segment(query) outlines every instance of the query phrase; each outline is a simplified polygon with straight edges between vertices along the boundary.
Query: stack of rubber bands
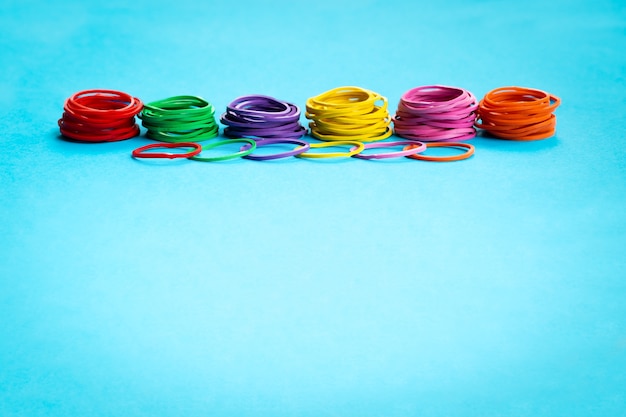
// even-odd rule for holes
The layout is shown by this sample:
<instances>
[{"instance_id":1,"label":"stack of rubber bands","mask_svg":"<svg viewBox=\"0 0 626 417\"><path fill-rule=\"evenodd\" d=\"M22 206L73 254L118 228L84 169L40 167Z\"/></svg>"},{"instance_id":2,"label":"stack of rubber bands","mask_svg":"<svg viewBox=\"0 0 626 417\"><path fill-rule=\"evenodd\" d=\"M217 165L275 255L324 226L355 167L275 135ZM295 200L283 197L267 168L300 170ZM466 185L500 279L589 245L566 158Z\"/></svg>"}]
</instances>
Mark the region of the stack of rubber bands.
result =
<instances>
[{"instance_id":1,"label":"stack of rubber bands","mask_svg":"<svg viewBox=\"0 0 626 417\"><path fill-rule=\"evenodd\" d=\"M343 146L352 147L348 152L305 153L298 156L306 158L331 158L356 156L360 154L366 149L365 143L370 142L381 141L391 136L392 132L390 126L391 121L388 111L388 102L386 97L372 91L358 87L339 87L310 98L306 102L306 117L311 120L309 126L313 137L326 142L311 144L311 148L325 148ZM376 159L381 155L375 155L365 159Z\"/></svg>"},{"instance_id":2,"label":"stack of rubber bands","mask_svg":"<svg viewBox=\"0 0 626 417\"><path fill-rule=\"evenodd\" d=\"M215 120L213 105L202 98L194 96L176 96L146 104L139 116L143 125L147 130L146 136L155 140L172 143L195 142L207 140L217 137L219 133L219 128Z\"/></svg>"},{"instance_id":3,"label":"stack of rubber bands","mask_svg":"<svg viewBox=\"0 0 626 417\"><path fill-rule=\"evenodd\" d=\"M401 97L396 114L393 119L394 123L394 133L401 137L421 141L435 142L468 140L476 136L474 122L476 118L475 112L478 106L478 102L472 93L461 88L442 86L424 86L409 90Z\"/></svg>"},{"instance_id":4,"label":"stack of rubber bands","mask_svg":"<svg viewBox=\"0 0 626 417\"><path fill-rule=\"evenodd\" d=\"M252 144L246 144L241 148L242 152L250 151L242 157L260 161L278 159L299 155L307 151L310 147L309 143L299 139L306 134L307 130L299 121L301 113L300 109L294 104L271 97L262 95L248 95L236 99L229 104L220 119L223 124L227 126L224 131L225 136L235 139L242 138L254 139L257 147L272 145L283 145L287 144L296 145L294 149L284 152L261 155L252 155Z\"/></svg>"},{"instance_id":5,"label":"stack of rubber bands","mask_svg":"<svg viewBox=\"0 0 626 417\"><path fill-rule=\"evenodd\" d=\"M390 127L391 119L388 112L388 103L387 98L370 90L357 87L339 87L308 99L306 103L306 117L312 120L309 125L312 134L315 138L325 141L336 141L355 140L361 142L370 142L383 140L391 136L392 132Z\"/></svg>"},{"instance_id":6,"label":"stack of rubber bands","mask_svg":"<svg viewBox=\"0 0 626 417\"><path fill-rule=\"evenodd\" d=\"M560 103L560 98L540 90L520 87L502 87L491 91L480 101L478 109L478 119L475 126L481 128L497 138L512 140L525 141L544 139L554 135L556 128L556 117L553 113Z\"/></svg>"},{"instance_id":7,"label":"stack of rubber bands","mask_svg":"<svg viewBox=\"0 0 626 417\"><path fill-rule=\"evenodd\" d=\"M73 140L85 142L109 142L125 140L140 134L139 126L135 122L135 117L141 110L143 106L142 101L123 92L111 90L94 89L82 91L74 94L65 101L63 114L58 123L62 135Z\"/></svg>"},{"instance_id":8,"label":"stack of rubber bands","mask_svg":"<svg viewBox=\"0 0 626 417\"><path fill-rule=\"evenodd\" d=\"M394 128L394 133L398 136L411 140L426 142L426 148L459 148L467 150L463 154L448 156L434 156L424 155L420 151L409 158L431 161L447 162L469 158L474 152L474 146L457 142L470 139L476 136L474 125L478 104L474 95L470 92L460 88L437 85L417 87L407 91L401 97L396 114L393 118ZM418 145L409 145L406 149L416 149Z\"/></svg>"},{"instance_id":9,"label":"stack of rubber bands","mask_svg":"<svg viewBox=\"0 0 626 417\"><path fill-rule=\"evenodd\" d=\"M213 105L198 96L176 96L146 104L126 93L113 90L88 90L79 92L66 99L63 116L58 122L62 135L72 140L87 142L109 142L132 138L141 132L134 118L138 114L147 130L146 137L162 142L146 145L134 150L131 155L136 158L183 158L213 162L241 158L263 161L294 156L302 158L335 158L384 159L400 157L431 161L454 161L468 158L475 152L472 145L461 142L475 137L477 127L493 137L523 141L543 139L555 135L556 118L553 113L560 103L560 98L540 90L520 87L503 87L490 91L478 104L474 94L461 88L435 85L413 88L402 95L393 119L389 116L387 99L378 93L358 87L339 87L307 99L305 116L310 120L311 135L321 142L310 143L302 138L308 131L300 123L301 110L294 104L263 95L250 95L237 98L228 105L220 120L225 126L224 135L229 139L212 141L202 146L196 143L219 137L219 130ZM203 151L233 144L242 144L235 153L201 156ZM288 151L272 154L253 154L259 146L292 145ZM450 155L428 155L428 148L458 148L464 152ZM316 153L310 149L344 147L341 152L327 151ZM367 150L389 148L387 152L371 153ZM176 149L176 152L155 152L154 149ZM404 140L387 140L393 133Z\"/></svg>"},{"instance_id":10,"label":"stack of rubber bands","mask_svg":"<svg viewBox=\"0 0 626 417\"><path fill-rule=\"evenodd\" d=\"M299 122L301 111L296 105L270 97L261 95L248 95L236 99L227 106L226 112L222 114L220 120L226 126L224 133L227 137L236 138L245 137L259 139L292 138L297 140L308 132Z\"/></svg>"}]
</instances>

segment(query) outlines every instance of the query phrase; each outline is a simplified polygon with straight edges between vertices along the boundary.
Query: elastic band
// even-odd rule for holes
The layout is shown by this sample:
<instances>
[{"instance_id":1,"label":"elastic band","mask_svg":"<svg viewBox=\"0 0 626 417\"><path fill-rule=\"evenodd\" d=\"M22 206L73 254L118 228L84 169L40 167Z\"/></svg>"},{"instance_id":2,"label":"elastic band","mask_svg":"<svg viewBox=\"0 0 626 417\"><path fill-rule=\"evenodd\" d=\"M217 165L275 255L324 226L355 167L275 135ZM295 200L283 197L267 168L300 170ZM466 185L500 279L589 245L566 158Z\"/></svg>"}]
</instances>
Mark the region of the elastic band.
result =
<instances>
[{"instance_id":1,"label":"elastic band","mask_svg":"<svg viewBox=\"0 0 626 417\"><path fill-rule=\"evenodd\" d=\"M280 153L265 155L258 155L250 154L242 157L247 159L259 161L271 160L300 155L310 149L310 144L306 141L295 139L266 139L262 140L256 141L256 148L274 144L292 144L299 145L298 147L290 151ZM248 150L250 146L248 143L241 148L242 151Z\"/></svg>"},{"instance_id":2,"label":"elastic band","mask_svg":"<svg viewBox=\"0 0 626 417\"><path fill-rule=\"evenodd\" d=\"M256 144L255 140L242 138L240 139L231 139L214 142L202 146L202 151L204 151L218 147L224 145L235 143L243 143L250 146L245 150L241 150L238 152L231 154L213 157L206 157L194 156L189 159L204 162L213 162L224 161L243 157L248 155L252 153L256 148Z\"/></svg>"},{"instance_id":3,"label":"elastic band","mask_svg":"<svg viewBox=\"0 0 626 417\"><path fill-rule=\"evenodd\" d=\"M310 148L322 148L340 146L351 146L353 147L347 152L315 153L307 152L296 155L297 157L304 158L314 158L318 159L325 158L337 158L350 157L359 153L363 151L364 147L363 143L355 141L334 141L330 142L326 142L310 144Z\"/></svg>"},{"instance_id":4,"label":"elastic band","mask_svg":"<svg viewBox=\"0 0 626 417\"><path fill-rule=\"evenodd\" d=\"M140 131L139 127L135 122L135 116L142 110L143 104L140 100L126 93L114 90L95 89L77 92L65 101L63 115L58 121L61 134L70 139L85 142L110 142L124 140L139 135Z\"/></svg>"},{"instance_id":5,"label":"elastic band","mask_svg":"<svg viewBox=\"0 0 626 417\"><path fill-rule=\"evenodd\" d=\"M553 113L560 104L560 98L543 91L530 88L512 86L499 88L490 91L480 102L477 113L478 117L475 126L485 130L495 137L503 139L523 141L528 141L544 139L553 136L556 131L556 117Z\"/></svg>"},{"instance_id":6,"label":"elastic band","mask_svg":"<svg viewBox=\"0 0 626 417\"><path fill-rule=\"evenodd\" d=\"M412 155L425 151L427 147L424 143L413 141L396 141L394 142L383 142L369 143L364 145L364 149L381 148L385 148L408 145L418 145L414 146L406 147L401 151L372 154L367 155L360 153L353 155L354 158L364 159L368 160L375 159L381 159L394 158ZM355 150L356 148L351 149Z\"/></svg>"},{"instance_id":7,"label":"elastic band","mask_svg":"<svg viewBox=\"0 0 626 417\"><path fill-rule=\"evenodd\" d=\"M258 139L297 139L306 134L307 130L299 122L301 110L294 104L267 96L259 95L248 95L236 99L227 106L227 110L220 118L221 122L227 126L224 131L225 135L232 138L244 137Z\"/></svg>"},{"instance_id":8,"label":"elastic band","mask_svg":"<svg viewBox=\"0 0 626 417\"><path fill-rule=\"evenodd\" d=\"M139 117L142 121L142 125L147 129L147 137L163 142L178 143L191 141L196 142L215 138L220 131L214 116L214 106L201 97L185 95L171 97L146 104Z\"/></svg>"},{"instance_id":9,"label":"elastic band","mask_svg":"<svg viewBox=\"0 0 626 417\"><path fill-rule=\"evenodd\" d=\"M461 88L436 85L414 88L404 93L400 100L397 111L393 119L394 123L394 134L404 138L422 141L436 141L434 142L468 140L476 136L474 124L476 118L477 100L472 93Z\"/></svg>"},{"instance_id":10,"label":"elastic band","mask_svg":"<svg viewBox=\"0 0 626 417\"><path fill-rule=\"evenodd\" d=\"M132 157L137 158L166 158L170 159L181 158L189 158L198 154L202 151L202 147L196 143L183 143L159 143L146 145L132 151ZM193 148L192 151L185 153L170 153L164 152L160 153L156 152L144 152L150 149L154 149L157 148Z\"/></svg>"},{"instance_id":11,"label":"elastic band","mask_svg":"<svg viewBox=\"0 0 626 417\"><path fill-rule=\"evenodd\" d=\"M358 87L339 87L308 99L306 103L306 117L312 120L309 124L312 136L325 141L349 141L370 142L383 140L391 136L392 132L390 127L391 119L388 112L388 99L375 92Z\"/></svg>"},{"instance_id":12,"label":"elastic band","mask_svg":"<svg viewBox=\"0 0 626 417\"><path fill-rule=\"evenodd\" d=\"M446 162L457 161L467 159L474 154L474 146L470 144L465 143L443 142L432 142L430 143L426 143L427 148L441 147L448 148L457 148L468 149L463 153L458 155L448 156L430 156L422 154L416 154L408 156L408 158L427 161L438 162ZM404 148L409 149L412 147L417 147L417 144L413 144Z\"/></svg>"}]
</instances>

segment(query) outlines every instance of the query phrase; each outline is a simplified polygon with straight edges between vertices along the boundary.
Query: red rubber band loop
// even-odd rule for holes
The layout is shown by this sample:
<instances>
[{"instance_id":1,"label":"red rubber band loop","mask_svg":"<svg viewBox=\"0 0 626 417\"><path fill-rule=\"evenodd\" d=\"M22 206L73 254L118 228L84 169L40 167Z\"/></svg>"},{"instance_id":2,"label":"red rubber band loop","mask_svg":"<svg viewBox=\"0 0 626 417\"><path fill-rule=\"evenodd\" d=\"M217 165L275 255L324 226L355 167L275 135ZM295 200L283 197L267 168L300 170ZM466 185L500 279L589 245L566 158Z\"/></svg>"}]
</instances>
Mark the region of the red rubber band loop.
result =
<instances>
[{"instance_id":1,"label":"red rubber band loop","mask_svg":"<svg viewBox=\"0 0 626 417\"><path fill-rule=\"evenodd\" d=\"M143 146L132 151L132 157L137 158L165 158L169 159L188 158L198 155L202 150L201 145L191 142L182 142L180 143L156 143ZM145 151L156 148L166 148L170 149L175 148L193 148L193 150L187 153L149 152L145 152Z\"/></svg>"}]
</instances>

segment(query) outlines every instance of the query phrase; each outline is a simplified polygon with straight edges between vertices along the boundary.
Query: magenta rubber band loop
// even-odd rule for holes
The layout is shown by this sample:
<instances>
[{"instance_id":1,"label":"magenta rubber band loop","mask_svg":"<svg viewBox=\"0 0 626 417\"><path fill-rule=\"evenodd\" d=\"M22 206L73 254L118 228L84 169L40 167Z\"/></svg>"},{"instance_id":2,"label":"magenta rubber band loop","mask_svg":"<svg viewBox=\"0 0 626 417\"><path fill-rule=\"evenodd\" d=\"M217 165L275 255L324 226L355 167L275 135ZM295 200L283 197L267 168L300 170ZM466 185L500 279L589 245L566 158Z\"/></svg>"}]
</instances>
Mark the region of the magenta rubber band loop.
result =
<instances>
[{"instance_id":1,"label":"magenta rubber band loop","mask_svg":"<svg viewBox=\"0 0 626 417\"><path fill-rule=\"evenodd\" d=\"M370 160L373 159L382 159L395 158L413 155L423 152L427 149L426 144L420 142L407 140L408 141L380 142L368 143L364 144L364 149L383 148L412 145L411 148L399 151L382 153L365 155L361 153L351 156L355 158ZM350 151L355 151L357 147L353 147Z\"/></svg>"},{"instance_id":2,"label":"magenta rubber band loop","mask_svg":"<svg viewBox=\"0 0 626 417\"><path fill-rule=\"evenodd\" d=\"M395 134L406 139L429 142L462 141L476 137L476 131L474 127L478 105L478 100L471 92L457 87L434 85L413 88L402 95L395 115L393 119Z\"/></svg>"}]
</instances>

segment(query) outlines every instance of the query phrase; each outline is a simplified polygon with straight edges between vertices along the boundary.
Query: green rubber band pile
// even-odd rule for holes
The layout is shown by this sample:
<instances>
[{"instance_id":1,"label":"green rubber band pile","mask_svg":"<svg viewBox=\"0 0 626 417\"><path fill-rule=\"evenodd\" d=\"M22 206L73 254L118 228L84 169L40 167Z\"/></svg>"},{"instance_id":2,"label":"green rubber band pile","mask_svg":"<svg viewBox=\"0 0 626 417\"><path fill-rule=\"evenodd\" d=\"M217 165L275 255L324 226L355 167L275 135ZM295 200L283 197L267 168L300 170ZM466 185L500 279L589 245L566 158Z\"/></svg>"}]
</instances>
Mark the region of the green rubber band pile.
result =
<instances>
[{"instance_id":1,"label":"green rubber band pile","mask_svg":"<svg viewBox=\"0 0 626 417\"><path fill-rule=\"evenodd\" d=\"M192 96L176 96L146 104L138 117L142 120L142 124L147 130L147 136L155 140L172 143L191 142L198 142L218 137L219 129L214 116L215 111L213 105L200 97Z\"/></svg>"}]
</instances>

